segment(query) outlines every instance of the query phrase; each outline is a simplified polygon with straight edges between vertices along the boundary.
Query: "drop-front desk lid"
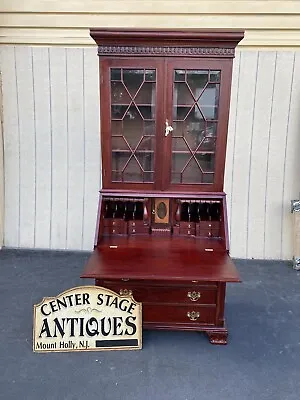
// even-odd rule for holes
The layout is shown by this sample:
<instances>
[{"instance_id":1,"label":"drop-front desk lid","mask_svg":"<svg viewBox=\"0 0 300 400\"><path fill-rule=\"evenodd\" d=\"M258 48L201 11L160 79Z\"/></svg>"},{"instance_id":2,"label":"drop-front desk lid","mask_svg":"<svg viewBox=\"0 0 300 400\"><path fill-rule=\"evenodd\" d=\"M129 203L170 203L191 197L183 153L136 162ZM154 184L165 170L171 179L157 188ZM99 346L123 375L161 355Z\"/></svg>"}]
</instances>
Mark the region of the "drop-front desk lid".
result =
<instances>
[{"instance_id":1,"label":"drop-front desk lid","mask_svg":"<svg viewBox=\"0 0 300 400\"><path fill-rule=\"evenodd\" d=\"M211 240L200 240L196 238L176 238L154 237L144 236L146 237L114 237L104 238L100 245L94 250L88 261L80 278L109 279L167 280L178 281L187 281L192 280L199 281L240 282L239 274L230 257L224 249L216 242L212 252Z\"/></svg>"}]
</instances>

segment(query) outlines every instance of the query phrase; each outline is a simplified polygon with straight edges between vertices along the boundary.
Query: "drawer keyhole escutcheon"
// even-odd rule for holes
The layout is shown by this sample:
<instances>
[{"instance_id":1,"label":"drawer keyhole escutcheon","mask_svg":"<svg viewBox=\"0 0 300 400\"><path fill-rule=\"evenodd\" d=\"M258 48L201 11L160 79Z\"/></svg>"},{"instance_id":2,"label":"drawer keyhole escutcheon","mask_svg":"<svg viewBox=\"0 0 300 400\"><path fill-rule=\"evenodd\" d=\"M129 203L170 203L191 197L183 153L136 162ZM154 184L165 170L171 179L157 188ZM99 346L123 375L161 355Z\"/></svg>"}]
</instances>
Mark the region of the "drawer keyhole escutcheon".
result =
<instances>
[{"instance_id":1,"label":"drawer keyhole escutcheon","mask_svg":"<svg viewBox=\"0 0 300 400\"><path fill-rule=\"evenodd\" d=\"M191 312L187 312L187 317L192 321L196 321L200 316L200 312L192 311Z\"/></svg>"},{"instance_id":2,"label":"drawer keyhole escutcheon","mask_svg":"<svg viewBox=\"0 0 300 400\"><path fill-rule=\"evenodd\" d=\"M196 301L200 299L201 295L201 293L199 292L194 291L192 292L188 292L187 296L190 300L195 302Z\"/></svg>"},{"instance_id":3,"label":"drawer keyhole escutcheon","mask_svg":"<svg viewBox=\"0 0 300 400\"><path fill-rule=\"evenodd\" d=\"M126 296L131 296L132 294L132 290L124 289L120 289L119 293L121 294L119 295Z\"/></svg>"}]
</instances>

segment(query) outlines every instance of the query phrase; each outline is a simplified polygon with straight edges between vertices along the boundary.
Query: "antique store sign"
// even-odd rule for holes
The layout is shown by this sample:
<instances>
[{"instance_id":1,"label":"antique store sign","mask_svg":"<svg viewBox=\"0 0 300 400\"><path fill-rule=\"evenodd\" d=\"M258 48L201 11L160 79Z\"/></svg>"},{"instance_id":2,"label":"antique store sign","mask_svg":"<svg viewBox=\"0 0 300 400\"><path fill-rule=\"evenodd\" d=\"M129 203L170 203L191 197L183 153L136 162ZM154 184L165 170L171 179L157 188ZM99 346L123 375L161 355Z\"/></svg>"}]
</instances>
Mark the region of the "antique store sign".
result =
<instances>
[{"instance_id":1,"label":"antique store sign","mask_svg":"<svg viewBox=\"0 0 300 400\"><path fill-rule=\"evenodd\" d=\"M142 349L142 305L134 300L129 291L123 290L127 295L120 295L108 289L97 286L82 286L69 289L55 297L43 298L42 302L34 306L33 345L33 351L40 352L89 351L131 349Z\"/></svg>"}]
</instances>

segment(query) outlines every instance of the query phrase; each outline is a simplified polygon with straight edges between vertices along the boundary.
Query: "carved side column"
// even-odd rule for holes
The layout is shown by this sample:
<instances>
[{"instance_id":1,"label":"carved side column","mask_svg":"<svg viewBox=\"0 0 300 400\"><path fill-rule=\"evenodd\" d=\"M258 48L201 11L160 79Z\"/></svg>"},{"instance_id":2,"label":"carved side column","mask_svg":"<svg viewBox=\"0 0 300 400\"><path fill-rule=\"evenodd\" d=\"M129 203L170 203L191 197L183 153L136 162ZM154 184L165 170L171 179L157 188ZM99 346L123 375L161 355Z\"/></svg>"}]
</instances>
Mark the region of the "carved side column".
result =
<instances>
[{"instance_id":1,"label":"carved side column","mask_svg":"<svg viewBox=\"0 0 300 400\"><path fill-rule=\"evenodd\" d=\"M293 216L293 268L297 270L300 270L300 201L298 200L292 200L291 205L291 209Z\"/></svg>"}]
</instances>

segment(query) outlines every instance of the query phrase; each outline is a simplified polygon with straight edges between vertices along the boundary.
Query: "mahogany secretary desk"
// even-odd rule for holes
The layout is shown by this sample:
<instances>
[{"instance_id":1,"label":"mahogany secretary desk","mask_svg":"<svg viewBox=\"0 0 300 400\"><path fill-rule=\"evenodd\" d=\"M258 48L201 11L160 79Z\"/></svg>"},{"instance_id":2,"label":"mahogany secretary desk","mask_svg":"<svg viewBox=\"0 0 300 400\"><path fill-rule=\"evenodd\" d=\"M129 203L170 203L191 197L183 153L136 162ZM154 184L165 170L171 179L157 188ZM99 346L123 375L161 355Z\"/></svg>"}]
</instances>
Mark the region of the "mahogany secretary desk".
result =
<instances>
[{"instance_id":1,"label":"mahogany secretary desk","mask_svg":"<svg viewBox=\"0 0 300 400\"><path fill-rule=\"evenodd\" d=\"M144 328L201 331L206 332L211 343L226 344L228 332L224 321L225 290L227 282L240 282L239 275L229 255L226 203L223 183L233 58L236 46L243 37L243 31L229 31L180 30L176 31L92 29L90 34L97 44L100 61L100 99L102 166L102 188L100 195L95 244L94 250L85 267L81 278L95 278L95 283L123 294L132 294L136 300L143 303L143 324Z\"/></svg>"}]
</instances>

